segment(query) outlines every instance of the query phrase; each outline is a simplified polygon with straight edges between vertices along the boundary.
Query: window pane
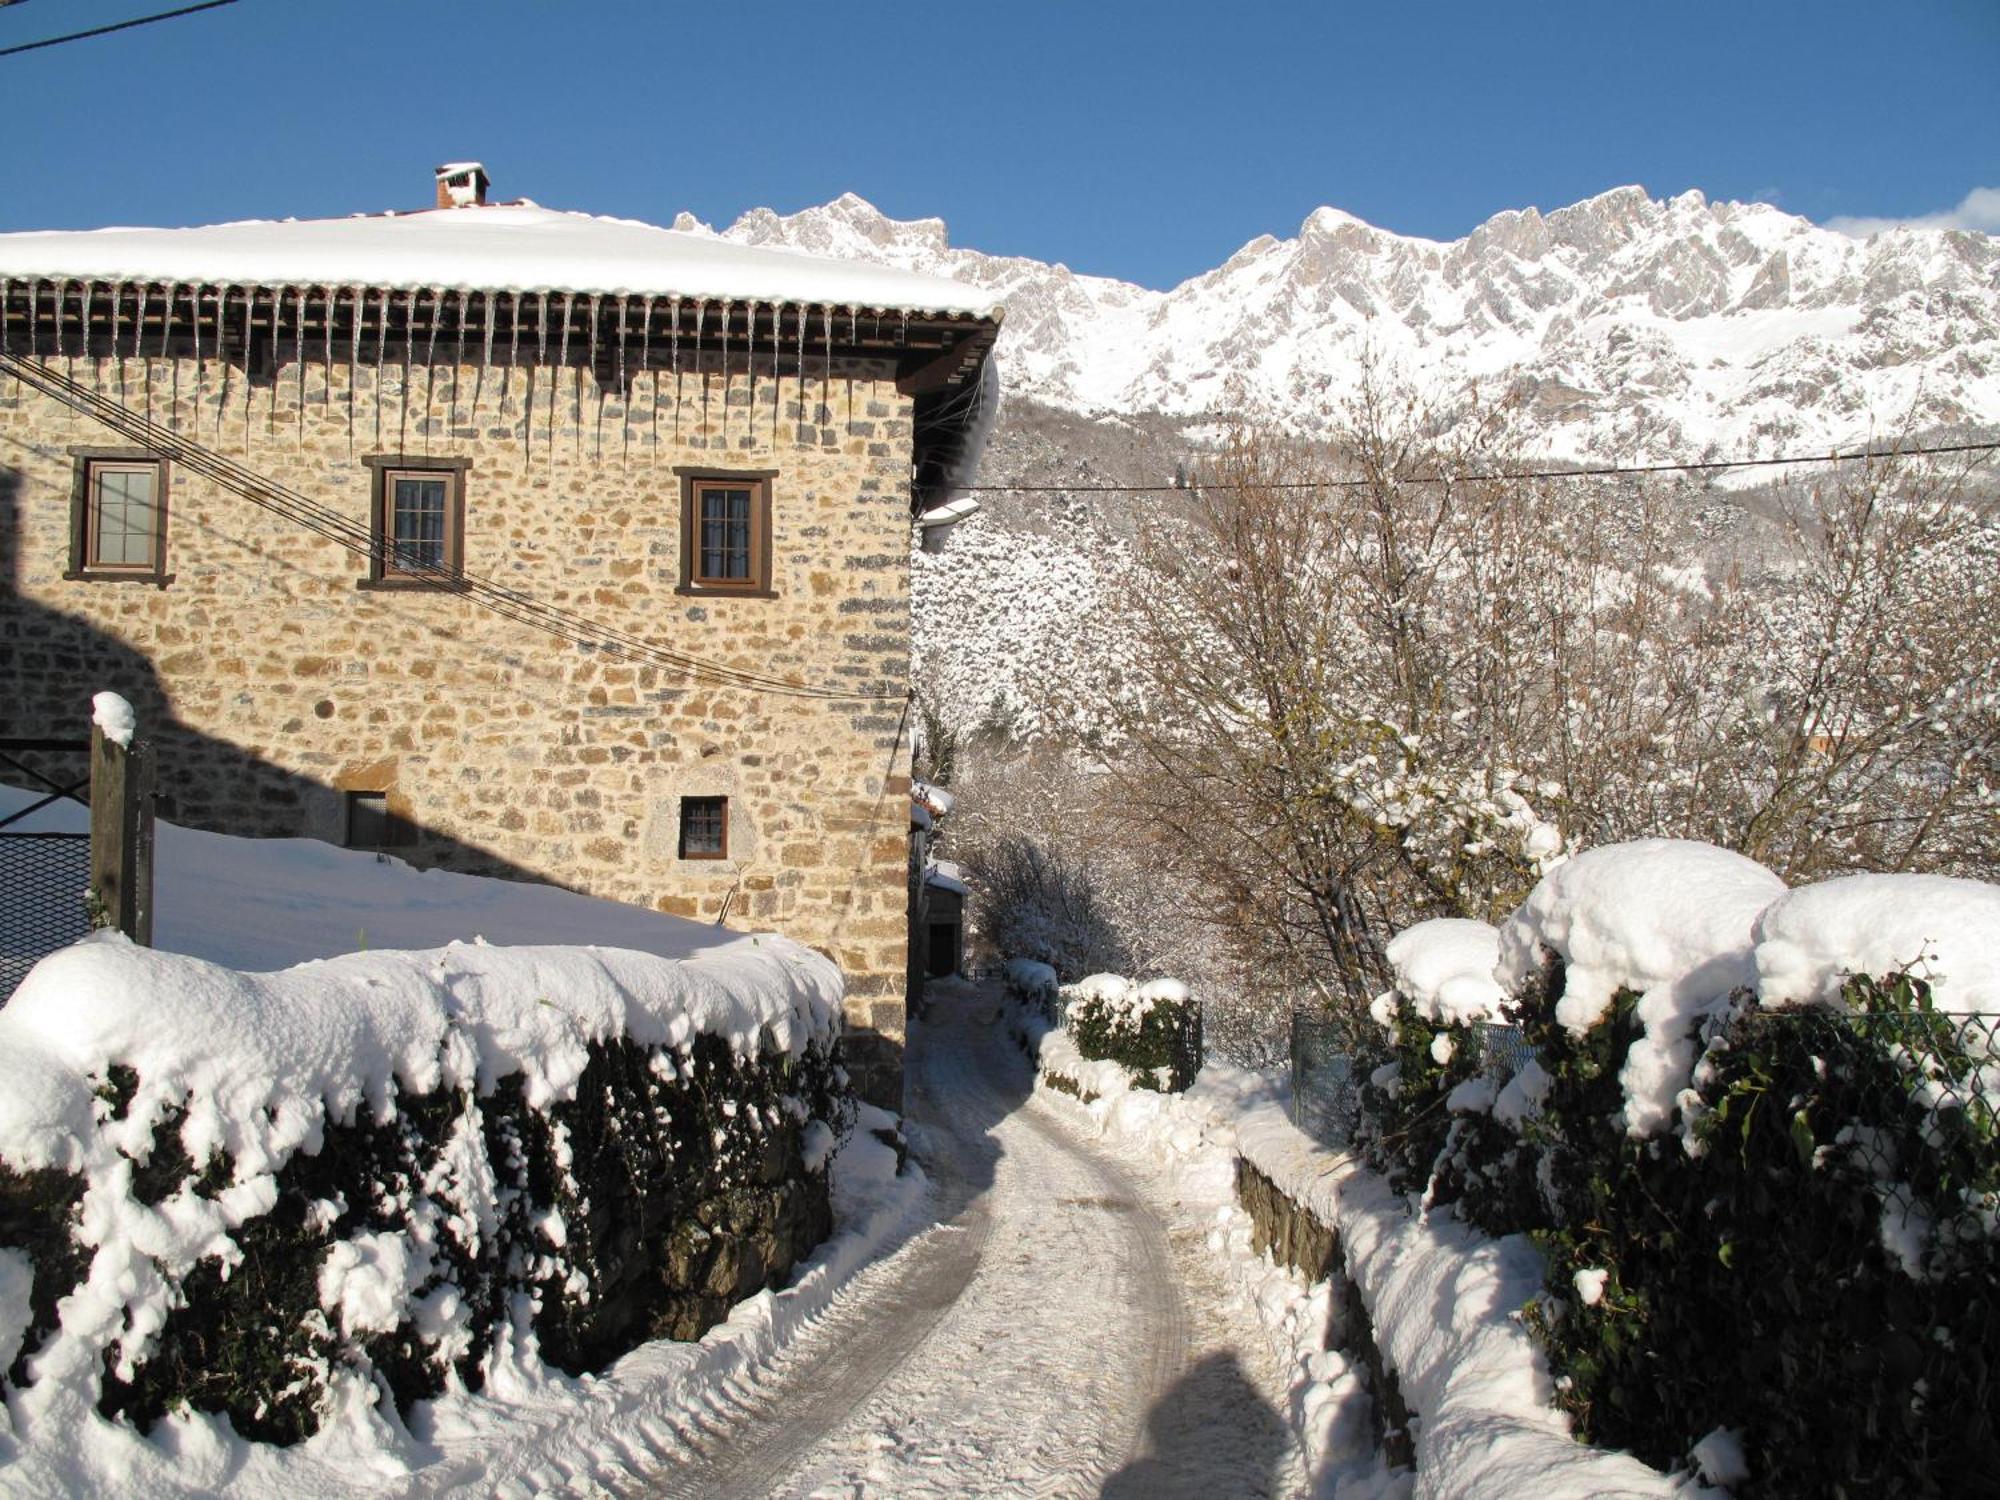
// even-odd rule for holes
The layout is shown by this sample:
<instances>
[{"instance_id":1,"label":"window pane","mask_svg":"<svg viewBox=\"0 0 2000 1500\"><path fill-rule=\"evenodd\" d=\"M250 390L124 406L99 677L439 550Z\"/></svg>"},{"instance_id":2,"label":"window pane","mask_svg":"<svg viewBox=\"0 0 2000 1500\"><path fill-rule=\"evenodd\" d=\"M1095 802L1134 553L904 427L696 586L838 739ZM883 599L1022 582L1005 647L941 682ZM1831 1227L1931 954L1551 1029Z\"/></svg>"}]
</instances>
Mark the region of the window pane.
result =
<instances>
[{"instance_id":1,"label":"window pane","mask_svg":"<svg viewBox=\"0 0 2000 1500\"><path fill-rule=\"evenodd\" d=\"M157 522L157 471L152 469L101 469L92 471L95 513L95 550L90 561L99 565L145 567L154 563Z\"/></svg>"},{"instance_id":2,"label":"window pane","mask_svg":"<svg viewBox=\"0 0 2000 1500\"><path fill-rule=\"evenodd\" d=\"M397 476L393 479L390 536L392 566L415 571L440 569L446 565L446 508L448 484L444 478Z\"/></svg>"},{"instance_id":3,"label":"window pane","mask_svg":"<svg viewBox=\"0 0 2000 1500\"><path fill-rule=\"evenodd\" d=\"M720 797L682 798L681 805L681 854L682 858L723 856L725 852L725 835L728 799Z\"/></svg>"},{"instance_id":4,"label":"window pane","mask_svg":"<svg viewBox=\"0 0 2000 1500\"><path fill-rule=\"evenodd\" d=\"M700 490L700 552L698 576L707 580L749 581L751 577L751 536L752 492L746 488L726 488L710 486Z\"/></svg>"}]
</instances>

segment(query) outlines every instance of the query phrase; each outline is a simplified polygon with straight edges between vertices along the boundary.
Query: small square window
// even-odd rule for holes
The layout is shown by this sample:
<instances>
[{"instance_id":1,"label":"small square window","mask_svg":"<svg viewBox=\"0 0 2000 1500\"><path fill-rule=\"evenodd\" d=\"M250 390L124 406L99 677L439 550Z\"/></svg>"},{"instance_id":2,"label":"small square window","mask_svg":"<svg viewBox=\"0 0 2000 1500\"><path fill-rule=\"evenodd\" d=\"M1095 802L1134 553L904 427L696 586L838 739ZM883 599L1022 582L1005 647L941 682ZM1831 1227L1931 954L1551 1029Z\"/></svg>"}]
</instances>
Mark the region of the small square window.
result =
<instances>
[{"instance_id":1,"label":"small square window","mask_svg":"<svg viewBox=\"0 0 2000 1500\"><path fill-rule=\"evenodd\" d=\"M463 564L462 530L464 462L421 463L393 458L367 459L374 476L371 524L372 550L369 583L387 586L449 588L458 586Z\"/></svg>"},{"instance_id":2,"label":"small square window","mask_svg":"<svg viewBox=\"0 0 2000 1500\"><path fill-rule=\"evenodd\" d=\"M771 472L731 473L683 469L682 593L768 595L771 591Z\"/></svg>"},{"instance_id":3,"label":"small square window","mask_svg":"<svg viewBox=\"0 0 2000 1500\"><path fill-rule=\"evenodd\" d=\"M164 583L168 474L166 461L141 453L81 452L73 498L71 566L71 578L132 579Z\"/></svg>"},{"instance_id":4,"label":"small square window","mask_svg":"<svg viewBox=\"0 0 2000 1500\"><path fill-rule=\"evenodd\" d=\"M680 803L680 831L679 854L682 859L722 859L727 857L728 798L724 797L683 797Z\"/></svg>"},{"instance_id":5,"label":"small square window","mask_svg":"<svg viewBox=\"0 0 2000 1500\"><path fill-rule=\"evenodd\" d=\"M402 846L410 842L408 821L390 812L387 794L382 792L351 791L346 793L346 818L345 843L347 847L359 849L380 849Z\"/></svg>"}]
</instances>

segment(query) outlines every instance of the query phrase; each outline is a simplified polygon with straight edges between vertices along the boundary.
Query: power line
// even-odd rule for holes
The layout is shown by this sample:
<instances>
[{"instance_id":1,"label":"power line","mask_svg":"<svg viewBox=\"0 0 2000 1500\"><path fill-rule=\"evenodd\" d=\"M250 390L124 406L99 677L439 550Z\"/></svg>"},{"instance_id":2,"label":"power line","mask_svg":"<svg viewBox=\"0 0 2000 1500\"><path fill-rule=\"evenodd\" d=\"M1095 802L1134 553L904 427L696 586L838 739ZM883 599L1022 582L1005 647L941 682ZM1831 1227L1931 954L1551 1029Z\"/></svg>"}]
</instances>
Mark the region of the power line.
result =
<instances>
[{"instance_id":1,"label":"power line","mask_svg":"<svg viewBox=\"0 0 2000 1500\"><path fill-rule=\"evenodd\" d=\"M204 0L202 3L37 41L0 49L0 58L114 33L153 23L209 10L236 3L236 0ZM0 0L0 4L20 3L20 0Z\"/></svg>"},{"instance_id":2,"label":"power line","mask_svg":"<svg viewBox=\"0 0 2000 1500\"><path fill-rule=\"evenodd\" d=\"M91 417L265 509L367 560L379 556L382 547L368 526L130 410L118 402L40 364L9 353L0 353L0 369L56 400ZM427 575L490 613L574 644L638 664L664 667L701 682L776 696L852 702L889 702L907 698L907 693L885 693L814 686L681 653L544 602L524 592L477 574L398 558L398 566Z\"/></svg>"},{"instance_id":3,"label":"power line","mask_svg":"<svg viewBox=\"0 0 2000 1500\"><path fill-rule=\"evenodd\" d=\"M1591 466L1559 469L1504 470L1392 475L1393 482L1413 484L1445 484L1487 482L1519 482L1557 479L1710 472L1735 469L1805 465L2000 451L2000 441L1981 442L1777 457L1690 461L1666 461L1652 464ZM969 494L1092 493L1142 494L1169 493L1194 488L1228 491L1251 489L1286 490L1324 490L1358 488L1377 482L1366 477L1262 483L1205 483L1194 478L1185 482L1143 485L1110 483L939 485L934 488Z\"/></svg>"}]
</instances>

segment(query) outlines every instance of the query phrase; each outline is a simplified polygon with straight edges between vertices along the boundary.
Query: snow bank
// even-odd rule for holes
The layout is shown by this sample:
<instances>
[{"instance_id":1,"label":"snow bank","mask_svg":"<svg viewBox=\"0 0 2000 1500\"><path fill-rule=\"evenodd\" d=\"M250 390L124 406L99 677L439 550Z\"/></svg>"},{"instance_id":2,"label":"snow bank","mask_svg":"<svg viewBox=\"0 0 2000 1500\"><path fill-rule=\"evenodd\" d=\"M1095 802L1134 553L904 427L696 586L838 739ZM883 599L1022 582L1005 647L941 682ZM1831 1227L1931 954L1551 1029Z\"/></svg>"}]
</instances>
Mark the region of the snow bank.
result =
<instances>
[{"instance_id":1,"label":"snow bank","mask_svg":"<svg viewBox=\"0 0 2000 1500\"><path fill-rule=\"evenodd\" d=\"M1420 922L1399 933L1388 945L1385 953L1392 969L1395 987L1426 1020L1459 1026L1496 1020L1508 994L1493 976L1499 961L1500 932L1490 924L1473 920L1446 918Z\"/></svg>"},{"instance_id":2,"label":"snow bank","mask_svg":"<svg viewBox=\"0 0 2000 1500\"><path fill-rule=\"evenodd\" d=\"M1760 998L1766 1006L1835 1003L1847 975L1881 976L1908 970L1931 981L1934 1005L1957 1014L2000 1013L2000 887L1975 880L1916 874L1865 874L1837 878L1789 892L1762 911L1754 926L1754 961Z\"/></svg>"},{"instance_id":3,"label":"snow bank","mask_svg":"<svg viewBox=\"0 0 2000 1500\"><path fill-rule=\"evenodd\" d=\"M734 931L534 883L414 868L391 856L335 847L314 839L251 839L189 829L162 820L156 824L154 946L240 970L267 971L365 949L436 949L456 941L519 945L601 946L680 960L721 954L746 940ZM23 831L88 831L88 809L60 801L18 825ZM0 817L40 800L36 793L0 786Z\"/></svg>"},{"instance_id":4,"label":"snow bank","mask_svg":"<svg viewBox=\"0 0 2000 1500\"><path fill-rule=\"evenodd\" d=\"M305 221L248 221L189 228L117 228L0 234L0 279L56 278L245 286L372 287L530 293L555 292L823 305L997 319L1003 306L999 293L892 267L753 246L628 220L521 205L491 206Z\"/></svg>"},{"instance_id":5,"label":"snow bank","mask_svg":"<svg viewBox=\"0 0 2000 1500\"><path fill-rule=\"evenodd\" d=\"M1655 1471L1635 1458L1578 1445L1550 1400L1552 1384L1545 1359L1520 1321L1519 1310L1543 1290L1543 1261L1524 1235L1489 1240L1445 1211L1412 1213L1409 1202L1352 1157L1327 1151L1297 1130L1274 1099L1250 1105L1235 1122L1237 1149L1289 1197L1339 1232L1349 1274L1361 1291L1377 1340L1412 1412L1417 1458L1416 1496L1446 1500L1510 1500L1529 1494L1540 1500L1596 1500L1600 1497L1692 1497L1714 1493Z\"/></svg>"},{"instance_id":6,"label":"snow bank","mask_svg":"<svg viewBox=\"0 0 2000 1500\"><path fill-rule=\"evenodd\" d=\"M1655 1134L1671 1120L1677 1095L1687 1086L1696 1055L1695 1031L1701 1019L1725 1006L1732 992L1756 985L1751 932L1760 912L1786 891L1782 880L1754 861L1710 845L1680 840L1650 839L1585 851L1546 875L1501 931L1498 980L1510 990L1519 989L1537 972L1545 949L1564 962L1564 990L1554 1018L1577 1037L1602 1021L1619 989L1638 992L1637 1015L1645 1034L1632 1044L1620 1076L1625 1095L1625 1126L1635 1137Z\"/></svg>"}]
</instances>

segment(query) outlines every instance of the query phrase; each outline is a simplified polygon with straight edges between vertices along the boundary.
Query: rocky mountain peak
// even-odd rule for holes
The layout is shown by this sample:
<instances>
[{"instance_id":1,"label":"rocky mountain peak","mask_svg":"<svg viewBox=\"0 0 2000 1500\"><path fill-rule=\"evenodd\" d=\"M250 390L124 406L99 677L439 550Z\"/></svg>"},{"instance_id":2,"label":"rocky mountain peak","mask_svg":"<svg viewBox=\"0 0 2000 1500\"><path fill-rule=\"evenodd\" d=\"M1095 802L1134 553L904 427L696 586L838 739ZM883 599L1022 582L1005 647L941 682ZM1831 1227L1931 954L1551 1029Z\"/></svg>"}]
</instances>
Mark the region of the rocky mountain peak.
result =
<instances>
[{"instance_id":1,"label":"rocky mountain peak","mask_svg":"<svg viewBox=\"0 0 2000 1500\"><path fill-rule=\"evenodd\" d=\"M1290 240L1260 234L1216 268L1164 293L1034 260L953 247L941 219L895 220L854 194L787 216L756 209L723 232L734 240L879 261L998 289L1009 299L999 353L1008 390L1070 412L1260 420L1314 431L1368 358L1422 385L1461 385L1468 377L1519 390L1556 392L1540 439L1551 453L1579 457L1655 458L1708 449L1763 452L1857 441L1883 429L2000 423L2000 239L1975 233L1895 229L1859 242L1763 204L1712 202L1695 190L1662 200L1627 185L1546 213L1530 208L1497 213L1460 240L1442 242L1397 235L1330 206L1310 213Z\"/></svg>"}]
</instances>

